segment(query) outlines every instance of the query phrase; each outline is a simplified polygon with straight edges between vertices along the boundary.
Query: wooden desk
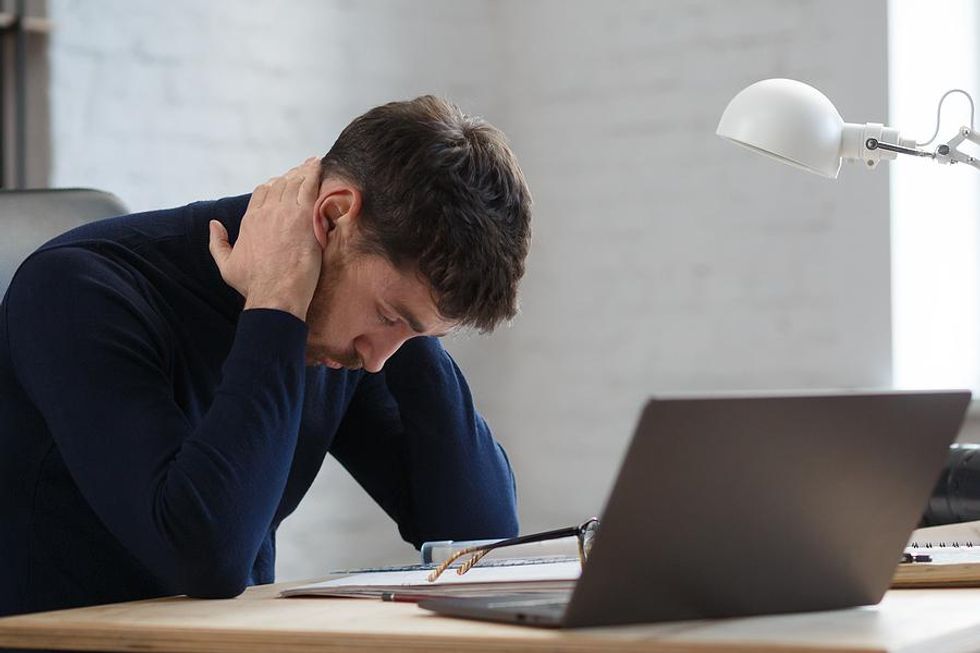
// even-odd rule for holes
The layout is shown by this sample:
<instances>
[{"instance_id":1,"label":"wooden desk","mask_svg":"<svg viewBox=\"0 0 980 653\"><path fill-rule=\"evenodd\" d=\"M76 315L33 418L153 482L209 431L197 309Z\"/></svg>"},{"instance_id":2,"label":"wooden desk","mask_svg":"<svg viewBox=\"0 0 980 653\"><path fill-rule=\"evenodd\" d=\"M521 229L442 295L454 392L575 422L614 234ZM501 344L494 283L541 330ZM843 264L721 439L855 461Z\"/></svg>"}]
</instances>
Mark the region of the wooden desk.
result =
<instances>
[{"instance_id":1,"label":"wooden desk","mask_svg":"<svg viewBox=\"0 0 980 653\"><path fill-rule=\"evenodd\" d=\"M568 631L557 631L443 618L406 603L388 603L367 599L277 599L277 591L291 584L251 588L237 599L212 601L171 598L0 618L0 646L113 651L293 652L454 651L490 652L515 651L643 651L673 653L724 651L763 652L831 651L852 653L870 651L962 652L980 650L980 589L891 590L881 605L844 611Z\"/></svg>"}]
</instances>

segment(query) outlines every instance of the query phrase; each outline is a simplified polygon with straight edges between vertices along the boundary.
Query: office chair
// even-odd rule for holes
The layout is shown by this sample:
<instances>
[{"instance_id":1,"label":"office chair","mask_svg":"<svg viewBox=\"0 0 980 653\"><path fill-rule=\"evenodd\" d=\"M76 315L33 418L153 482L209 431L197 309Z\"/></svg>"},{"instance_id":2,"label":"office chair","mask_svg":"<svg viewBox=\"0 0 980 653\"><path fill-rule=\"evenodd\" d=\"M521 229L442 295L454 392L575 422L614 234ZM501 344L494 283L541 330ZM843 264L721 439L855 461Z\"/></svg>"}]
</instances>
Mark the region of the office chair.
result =
<instances>
[{"instance_id":1,"label":"office chair","mask_svg":"<svg viewBox=\"0 0 980 653\"><path fill-rule=\"evenodd\" d=\"M10 281L21 262L42 244L66 231L97 219L125 214L129 212L123 203L113 194L99 190L80 188L61 189L11 190L0 190L0 298L4 295Z\"/></svg>"}]
</instances>

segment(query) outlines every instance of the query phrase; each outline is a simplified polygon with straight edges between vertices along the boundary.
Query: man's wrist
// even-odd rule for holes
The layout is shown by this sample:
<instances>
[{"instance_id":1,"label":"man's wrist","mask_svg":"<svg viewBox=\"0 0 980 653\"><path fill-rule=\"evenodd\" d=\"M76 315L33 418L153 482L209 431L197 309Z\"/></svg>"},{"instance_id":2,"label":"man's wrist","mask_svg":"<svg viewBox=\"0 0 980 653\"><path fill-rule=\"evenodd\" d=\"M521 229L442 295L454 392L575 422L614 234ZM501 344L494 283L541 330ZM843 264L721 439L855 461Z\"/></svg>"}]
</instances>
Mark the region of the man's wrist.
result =
<instances>
[{"instance_id":1,"label":"man's wrist","mask_svg":"<svg viewBox=\"0 0 980 653\"><path fill-rule=\"evenodd\" d=\"M287 295L281 294L249 293L245 302L244 309L267 309L280 310L291 314L301 320L305 322L310 302L291 298Z\"/></svg>"}]
</instances>

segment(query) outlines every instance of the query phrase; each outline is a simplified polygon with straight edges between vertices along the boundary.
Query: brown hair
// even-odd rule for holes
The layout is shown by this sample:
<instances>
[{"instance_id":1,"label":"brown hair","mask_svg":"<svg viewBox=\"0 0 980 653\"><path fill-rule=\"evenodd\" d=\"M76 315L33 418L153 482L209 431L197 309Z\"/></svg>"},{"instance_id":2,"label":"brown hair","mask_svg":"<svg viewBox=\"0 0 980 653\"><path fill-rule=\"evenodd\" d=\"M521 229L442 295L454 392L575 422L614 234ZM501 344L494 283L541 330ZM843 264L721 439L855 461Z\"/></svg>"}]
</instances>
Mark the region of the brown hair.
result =
<instances>
[{"instance_id":1,"label":"brown hair","mask_svg":"<svg viewBox=\"0 0 980 653\"><path fill-rule=\"evenodd\" d=\"M337 175L358 186L362 194L361 234L360 251L383 256L400 270L413 269L429 284L441 317L486 332L517 314L517 287L523 274L530 241L531 196L524 177L503 133L482 119L465 115L457 105L429 94L410 101L394 102L371 109L348 125L322 160L324 177Z\"/></svg>"}]
</instances>

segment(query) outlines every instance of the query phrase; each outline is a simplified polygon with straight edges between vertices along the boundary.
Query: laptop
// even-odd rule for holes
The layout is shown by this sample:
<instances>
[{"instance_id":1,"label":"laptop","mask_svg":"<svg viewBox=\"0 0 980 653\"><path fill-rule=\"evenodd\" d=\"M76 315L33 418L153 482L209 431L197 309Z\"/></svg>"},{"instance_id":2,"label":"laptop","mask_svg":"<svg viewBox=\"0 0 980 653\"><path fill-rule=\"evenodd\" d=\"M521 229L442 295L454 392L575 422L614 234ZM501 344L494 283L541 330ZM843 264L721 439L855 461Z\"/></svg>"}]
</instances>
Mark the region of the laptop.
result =
<instances>
[{"instance_id":1,"label":"laptop","mask_svg":"<svg viewBox=\"0 0 980 653\"><path fill-rule=\"evenodd\" d=\"M601 519L601 525L585 567L570 593L428 599L418 605L444 615L541 626L570 628L837 609L880 602L911 533L915 529L962 423L970 398L969 391L887 392L869 392L653 398L645 404Z\"/></svg>"}]
</instances>

